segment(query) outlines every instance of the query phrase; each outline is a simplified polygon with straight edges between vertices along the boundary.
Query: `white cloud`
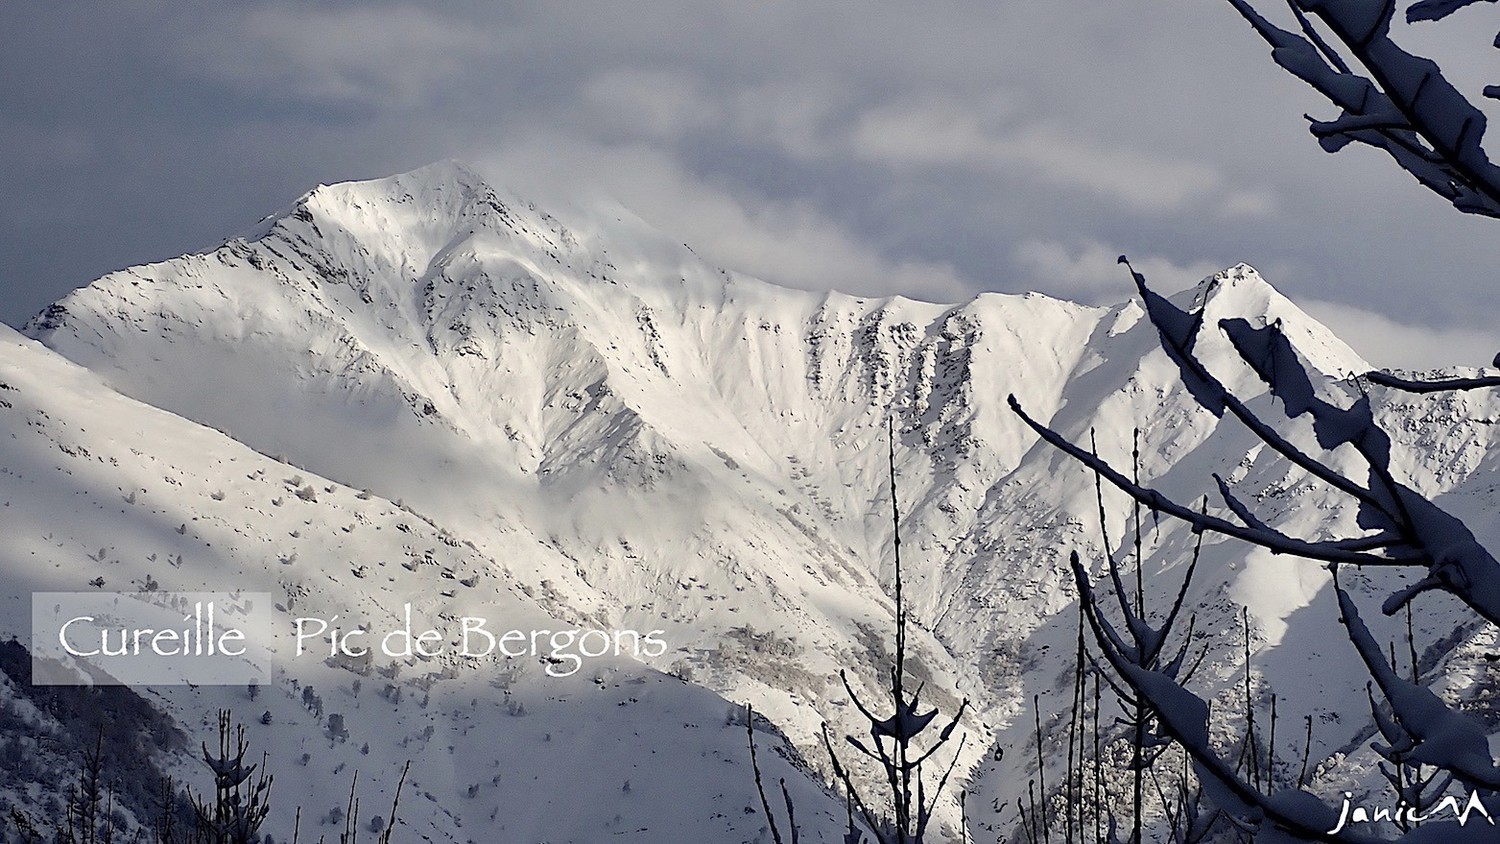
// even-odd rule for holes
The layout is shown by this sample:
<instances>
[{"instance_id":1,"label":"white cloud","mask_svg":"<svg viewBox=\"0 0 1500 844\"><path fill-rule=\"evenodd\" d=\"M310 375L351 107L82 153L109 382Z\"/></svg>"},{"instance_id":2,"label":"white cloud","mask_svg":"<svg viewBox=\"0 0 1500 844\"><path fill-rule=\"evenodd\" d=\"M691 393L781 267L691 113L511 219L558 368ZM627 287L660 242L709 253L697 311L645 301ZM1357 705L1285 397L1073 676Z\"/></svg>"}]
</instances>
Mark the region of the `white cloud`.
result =
<instances>
[{"instance_id":1,"label":"white cloud","mask_svg":"<svg viewBox=\"0 0 1500 844\"><path fill-rule=\"evenodd\" d=\"M1298 301L1302 309L1331 329L1371 364L1378 367L1420 370L1451 366L1488 366L1500 348L1500 333L1463 328L1438 328L1397 322L1389 317L1353 306L1317 300Z\"/></svg>"},{"instance_id":2,"label":"white cloud","mask_svg":"<svg viewBox=\"0 0 1500 844\"><path fill-rule=\"evenodd\" d=\"M548 198L571 203L586 203L602 194L618 200L656 228L690 244L706 260L782 285L813 290L834 289L858 295L902 295L942 302L966 300L976 292L949 264L886 257L877 243L870 242L807 202L779 200L733 189L695 175L668 154L646 145L602 145L535 135L486 154L472 156L477 166L500 182L545 204Z\"/></svg>"}]
</instances>

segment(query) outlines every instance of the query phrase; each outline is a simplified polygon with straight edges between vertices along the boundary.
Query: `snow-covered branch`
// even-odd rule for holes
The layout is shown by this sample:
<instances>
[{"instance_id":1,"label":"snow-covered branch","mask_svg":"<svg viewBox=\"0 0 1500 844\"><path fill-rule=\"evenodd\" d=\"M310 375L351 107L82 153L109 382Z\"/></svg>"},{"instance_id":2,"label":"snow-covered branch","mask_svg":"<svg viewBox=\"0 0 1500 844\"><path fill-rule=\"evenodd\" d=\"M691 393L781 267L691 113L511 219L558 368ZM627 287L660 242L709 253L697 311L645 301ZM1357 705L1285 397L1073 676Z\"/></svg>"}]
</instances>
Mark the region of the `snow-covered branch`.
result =
<instances>
[{"instance_id":1,"label":"snow-covered branch","mask_svg":"<svg viewBox=\"0 0 1500 844\"><path fill-rule=\"evenodd\" d=\"M1431 765L1447 771L1472 788L1500 789L1500 769L1488 753L1488 739L1480 725L1444 704L1432 691L1400 677L1382 652L1381 647L1364 623L1354 602L1335 577L1334 586L1340 609L1340 620L1374 681L1392 708L1393 720L1380 725L1383 734L1393 745L1378 749L1394 761L1410 761Z\"/></svg>"},{"instance_id":2,"label":"snow-covered branch","mask_svg":"<svg viewBox=\"0 0 1500 844\"><path fill-rule=\"evenodd\" d=\"M1341 448L1352 449L1369 467L1366 486L1292 442L1256 414L1201 363L1194 351L1203 327L1203 312L1185 312L1149 288L1143 275L1129 269L1144 300L1147 317L1156 328L1164 351L1177 363L1184 384L1201 406L1217 415L1232 414L1273 451L1320 480L1356 499L1359 525L1377 530L1371 535L1316 541L1289 536L1260 519L1216 478L1221 495L1237 522L1195 510L1147 487L1028 415L1013 396L1009 397L1010 408L1043 439L1146 507L1188 523L1196 531L1211 531L1247 541L1272 551L1324 562L1379 566L1423 566L1429 573L1417 586L1394 594L1383 604L1385 613L1396 613L1420 592L1435 589L1450 592L1492 623L1500 624L1500 564L1461 521L1392 476L1390 438L1375 420L1369 397L1362 395L1345 408L1321 397L1304 362L1276 323L1257 328L1242 319L1222 320L1219 325L1240 357L1268 387L1290 420L1309 416L1316 445L1327 455Z\"/></svg>"},{"instance_id":3,"label":"snow-covered branch","mask_svg":"<svg viewBox=\"0 0 1500 844\"><path fill-rule=\"evenodd\" d=\"M1370 844L1377 839L1342 832L1336 835L1328 832L1336 827L1336 812L1307 793L1296 789L1267 796L1240 777L1234 767L1213 748L1208 737L1209 704L1185 688L1172 668L1139 663L1131 654L1111 645L1114 640L1105 632L1108 622L1101 614L1099 598L1076 551L1069 558L1085 617L1109 666L1153 713L1157 729L1187 754L1210 802L1258 834L1275 830L1293 835L1302 840Z\"/></svg>"},{"instance_id":4,"label":"snow-covered branch","mask_svg":"<svg viewBox=\"0 0 1500 844\"><path fill-rule=\"evenodd\" d=\"M1402 50L1390 36L1396 3L1361 0L1289 0L1302 32L1286 31L1267 20L1252 0L1227 0L1271 47L1273 61L1314 88L1342 111L1333 121L1311 121L1312 131L1326 151L1334 152L1355 141L1384 150L1401 168L1463 212L1500 218L1500 170L1490 161L1482 146L1487 118L1443 74L1435 61ZM1477 0L1421 0L1408 8L1406 22L1438 20ZM1316 16L1332 36L1327 39L1312 26L1308 16ZM1481 93L1493 97L1492 85ZM1348 54L1345 59L1330 41Z\"/></svg>"},{"instance_id":5,"label":"snow-covered branch","mask_svg":"<svg viewBox=\"0 0 1500 844\"><path fill-rule=\"evenodd\" d=\"M1309 425L1312 443L1302 447L1257 415L1202 363L1197 347L1204 337L1204 311L1184 311L1148 288L1143 277L1131 270L1163 348L1176 364L1184 385L1198 403L1217 416L1234 415L1273 452L1353 499L1365 535L1316 541L1289 536L1260 517L1216 474L1213 479L1234 521L1176 502L1139 480L1028 415L1012 395L1009 406L1041 439L1095 473L1097 487L1107 482L1144 506L1187 523L1197 535L1210 530L1279 552L1327 562L1336 573L1339 564L1422 567L1426 574L1386 599L1382 611L1393 615L1426 590L1448 591L1490 622L1500 624L1500 564L1460 520L1397 478L1391 469L1393 442L1377 422L1368 394L1338 399L1330 379L1321 385L1276 321L1259 327L1239 318L1217 323L1240 359L1262 380L1288 420ZM1165 623L1155 627L1146 620L1139 596L1133 608L1106 540L1108 582L1117 600L1098 595L1076 553L1071 560L1084 617L1114 678L1106 677L1119 696L1150 724L1150 735L1136 735L1138 751L1148 766L1165 741L1176 743L1189 758L1207 799L1245 830L1311 841L1359 841L1317 797L1299 787L1276 792L1220 756L1208 740L1208 704L1187 689L1182 667L1186 648L1164 663L1160 651L1184 597L1180 589ZM1388 708L1372 704L1372 716L1384 742L1372 745L1390 764L1379 769L1410 807L1433 807L1452 783L1489 794L1500 790L1500 769L1490 757L1484 732L1424 687L1398 676L1334 577L1343 625ZM1457 827L1427 825L1404 834L1402 841L1482 840ZM1360 457L1360 482L1331 458L1336 451ZM1108 619L1102 603L1117 603L1123 621Z\"/></svg>"},{"instance_id":6,"label":"snow-covered branch","mask_svg":"<svg viewBox=\"0 0 1500 844\"><path fill-rule=\"evenodd\" d=\"M1286 440L1271 426L1262 420L1200 362L1193 352L1203 317L1201 312L1190 314L1179 309L1168 300L1149 288L1143 275L1135 271L1123 254L1118 261L1126 266L1142 298L1148 318L1156 328L1163 348L1178 367L1183 383L1200 406L1221 418L1226 409L1270 448L1323 482L1355 498L1387 516L1388 524L1381 527L1394 527L1394 515L1386 511L1388 503L1336 470L1309 455Z\"/></svg>"},{"instance_id":7,"label":"snow-covered branch","mask_svg":"<svg viewBox=\"0 0 1500 844\"><path fill-rule=\"evenodd\" d=\"M1371 382L1389 388L1411 393L1421 394L1438 392L1463 391L1486 388L1500 387L1500 376L1489 376L1470 378L1459 378L1441 379L1428 381L1402 378L1382 371L1372 371L1365 374L1365 378Z\"/></svg>"},{"instance_id":8,"label":"snow-covered branch","mask_svg":"<svg viewBox=\"0 0 1500 844\"><path fill-rule=\"evenodd\" d=\"M1410 565L1423 563L1423 558L1410 552L1392 552L1383 556L1350 549L1346 540L1330 541L1311 541L1290 536L1270 528L1257 529L1198 511L1174 501L1162 493L1134 482L1101 458L1074 444L1065 437L1032 418L1013 395L1008 400L1013 411L1045 441L1100 475L1106 481L1147 507L1186 522L1196 531L1209 531L1244 540L1267 548L1272 551L1314 560L1374 566Z\"/></svg>"}]
</instances>

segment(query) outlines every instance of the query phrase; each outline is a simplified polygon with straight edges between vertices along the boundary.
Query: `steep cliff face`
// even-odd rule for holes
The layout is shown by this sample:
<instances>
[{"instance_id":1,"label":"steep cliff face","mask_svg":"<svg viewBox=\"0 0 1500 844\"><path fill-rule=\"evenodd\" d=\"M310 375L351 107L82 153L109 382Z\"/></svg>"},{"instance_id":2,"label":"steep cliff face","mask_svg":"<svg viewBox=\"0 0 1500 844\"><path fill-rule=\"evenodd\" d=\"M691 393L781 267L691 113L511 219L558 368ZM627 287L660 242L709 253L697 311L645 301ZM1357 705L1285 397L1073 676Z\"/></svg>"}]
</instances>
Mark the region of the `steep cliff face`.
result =
<instances>
[{"instance_id":1,"label":"steep cliff face","mask_svg":"<svg viewBox=\"0 0 1500 844\"><path fill-rule=\"evenodd\" d=\"M672 649L654 661L731 700L756 702L815 762L818 724L857 728L836 671L851 667L858 688L875 689L892 624L887 420L894 420L899 500L919 675L929 681L928 699L951 711L964 696L974 701L964 766L974 768L978 790L1013 801L1026 766L1014 754L1004 767L980 764L989 746L1016 742L1030 719L1013 720L1069 670L1074 622L1063 560L1075 548L1098 561L1101 538L1093 478L1037 440L1005 404L1008 393L1051 426L1129 466L1133 429L1140 428L1140 476L1181 499L1197 500L1221 472L1285 528L1311 535L1353 524L1337 497L1260 454L1252 437L1196 407L1136 305L1093 308L1040 296L985 294L959 306L784 290L704 263L690 250L617 209L576 212L564 221L490 187L462 166L446 162L387 179L321 187L217 250L111 274L57 302L24 330L128 396L222 432L255 451L411 509L472 549L496 600L520 600L562 621L664 631ZM1192 597L1208 629L1228 629L1248 604L1267 682L1283 677L1305 712L1363 712L1363 684L1346 662L1348 689L1324 695L1307 642L1336 633L1322 569L1211 540ZM1403 451L1398 464L1420 487L1478 513L1495 495L1480 479L1494 459L1490 397L1381 402ZM1334 375L1368 368L1345 345L1242 265L1179 295L1207 308L1200 342L1206 362L1249 396L1262 391L1215 328L1219 317L1278 320L1313 367ZM1166 524L1145 547L1151 575L1181 571L1186 535ZM1239 661L1237 640L1213 645L1209 686L1226 688ZM1129 508L1106 495L1108 543L1124 539ZM1320 740L1328 753L1351 742L1363 724L1337 724ZM1427 636L1450 634L1457 616L1434 613ZM218 571L229 582L241 575L235 560ZM357 579L339 587L356 597L368 586ZM1066 705L1060 691L1043 708Z\"/></svg>"}]
</instances>

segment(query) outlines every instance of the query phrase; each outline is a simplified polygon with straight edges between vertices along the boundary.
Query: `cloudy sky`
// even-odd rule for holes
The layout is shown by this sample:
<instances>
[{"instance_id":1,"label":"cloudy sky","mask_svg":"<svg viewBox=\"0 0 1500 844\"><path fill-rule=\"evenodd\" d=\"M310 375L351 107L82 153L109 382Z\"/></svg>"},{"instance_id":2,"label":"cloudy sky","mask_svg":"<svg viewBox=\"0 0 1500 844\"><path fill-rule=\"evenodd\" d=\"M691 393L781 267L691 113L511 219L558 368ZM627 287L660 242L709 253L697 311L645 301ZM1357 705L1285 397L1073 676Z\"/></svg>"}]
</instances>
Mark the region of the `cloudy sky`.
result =
<instances>
[{"instance_id":1,"label":"cloudy sky","mask_svg":"<svg viewBox=\"0 0 1500 844\"><path fill-rule=\"evenodd\" d=\"M0 319L16 325L59 295L112 269L213 246L320 183L390 174L453 157L541 203L608 194L717 262L786 285L954 301L985 291L1036 291L1093 302L1117 302L1131 293L1113 258L1124 251L1161 286L1175 289L1233 262L1246 261L1380 365L1486 364L1500 346L1500 222L1462 216L1369 149L1323 154L1307 133L1302 115L1332 116L1320 99L1271 64L1265 47L1227 4L1202 0L952 0L844 3L545 0L531 3L246 2L190 4L147 2L5 4L0 19ZM1490 43L1500 26L1500 10L1484 4L1411 36L1474 87L1500 80Z\"/></svg>"}]
</instances>

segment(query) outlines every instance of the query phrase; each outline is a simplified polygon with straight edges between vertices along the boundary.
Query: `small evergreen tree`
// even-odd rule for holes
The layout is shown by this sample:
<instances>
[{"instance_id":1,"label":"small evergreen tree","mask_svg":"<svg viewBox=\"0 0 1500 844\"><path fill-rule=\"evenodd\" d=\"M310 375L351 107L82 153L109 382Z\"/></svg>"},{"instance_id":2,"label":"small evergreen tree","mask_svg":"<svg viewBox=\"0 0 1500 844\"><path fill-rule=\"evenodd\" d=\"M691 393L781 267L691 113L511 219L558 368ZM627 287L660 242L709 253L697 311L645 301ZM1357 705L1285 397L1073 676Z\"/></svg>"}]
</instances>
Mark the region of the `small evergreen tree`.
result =
<instances>
[{"instance_id":1,"label":"small evergreen tree","mask_svg":"<svg viewBox=\"0 0 1500 844\"><path fill-rule=\"evenodd\" d=\"M211 801L188 794L194 808L199 834L206 844L256 844L258 831L269 812L269 797L273 778L264 771L265 759L264 754L260 765L245 763L248 744L243 725L234 725L229 709L219 712L219 739L217 752L212 752L206 743L202 744L203 759L214 775L214 793Z\"/></svg>"}]
</instances>

